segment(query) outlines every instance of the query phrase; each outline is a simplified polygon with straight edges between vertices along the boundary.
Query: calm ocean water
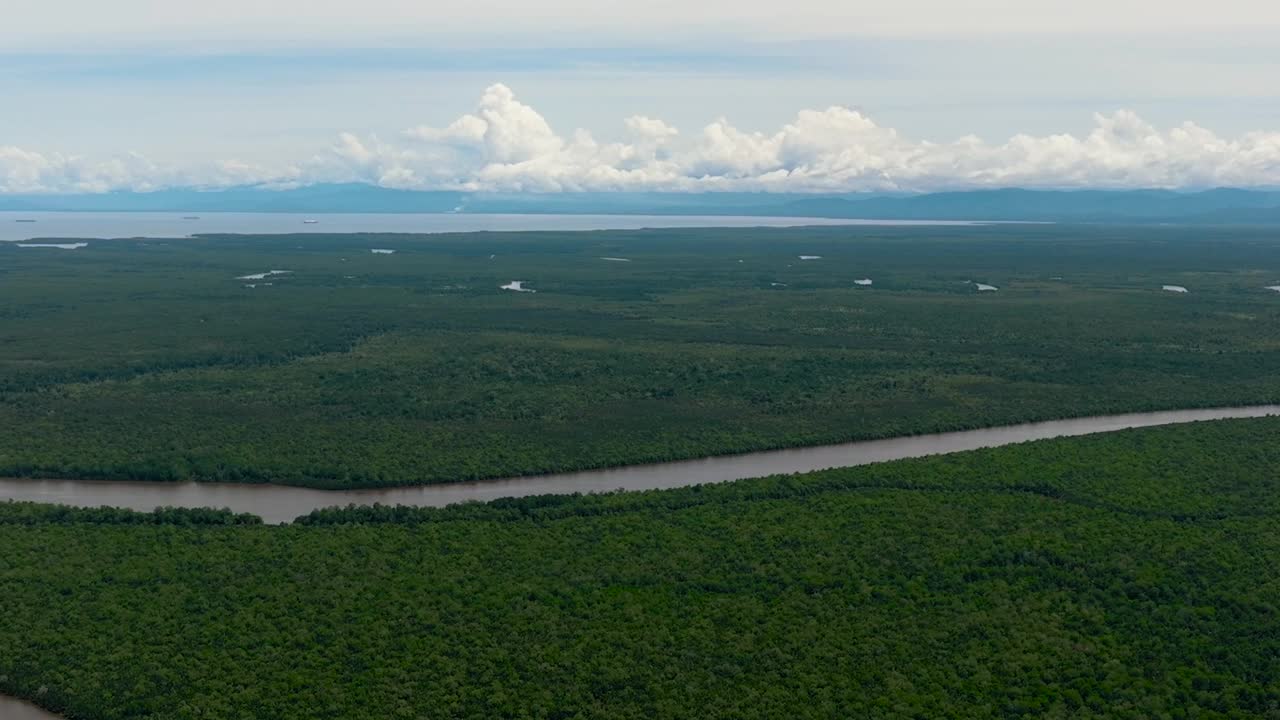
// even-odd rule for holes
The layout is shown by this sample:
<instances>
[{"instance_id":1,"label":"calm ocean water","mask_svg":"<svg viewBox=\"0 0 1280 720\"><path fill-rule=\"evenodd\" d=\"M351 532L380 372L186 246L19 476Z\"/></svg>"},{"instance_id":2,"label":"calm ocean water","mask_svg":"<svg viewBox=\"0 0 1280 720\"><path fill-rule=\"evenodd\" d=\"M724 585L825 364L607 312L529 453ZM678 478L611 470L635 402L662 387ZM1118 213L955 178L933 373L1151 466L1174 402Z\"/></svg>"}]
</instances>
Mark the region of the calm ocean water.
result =
<instances>
[{"instance_id":1,"label":"calm ocean water","mask_svg":"<svg viewBox=\"0 0 1280 720\"><path fill-rule=\"evenodd\" d=\"M789 217L718 216L426 214L326 214L308 215L284 213L209 213L192 220L179 213L136 213L0 212L0 241L21 241L44 238L179 238L194 234L231 233L253 234L308 233L428 233L532 230L559 231L687 227L778 227L828 225L968 225L973 223L957 221L890 221Z\"/></svg>"}]
</instances>

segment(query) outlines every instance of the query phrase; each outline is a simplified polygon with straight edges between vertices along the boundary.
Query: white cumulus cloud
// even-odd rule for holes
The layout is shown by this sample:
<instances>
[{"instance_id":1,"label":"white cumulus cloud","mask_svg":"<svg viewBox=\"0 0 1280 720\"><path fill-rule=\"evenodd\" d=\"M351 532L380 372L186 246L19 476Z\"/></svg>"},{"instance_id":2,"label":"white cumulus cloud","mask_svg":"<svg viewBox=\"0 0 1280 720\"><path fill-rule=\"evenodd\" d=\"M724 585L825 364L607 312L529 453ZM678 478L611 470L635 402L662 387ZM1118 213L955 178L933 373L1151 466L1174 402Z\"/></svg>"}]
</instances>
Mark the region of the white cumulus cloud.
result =
<instances>
[{"instance_id":1,"label":"white cumulus cloud","mask_svg":"<svg viewBox=\"0 0 1280 720\"><path fill-rule=\"evenodd\" d=\"M1094 115L1094 128L1085 135L1017 135L1001 143L989 143L970 135L946 143L911 139L860 112L842 107L799 111L794 119L774 132L745 131L722 118L688 134L654 117L636 116L623 119L619 142L600 142L585 128L562 133L505 85L495 84L484 91L474 110L443 126L424 125L407 129L393 141L343 132L328 150L284 168L231 161L198 167L169 167L134 154L94 161L74 156L41 153L0 145L0 193L138 191L177 186L220 187L249 184L284 186L321 182L365 182L392 188L552 192L634 190L691 191L734 190L790 192L923 191L1021 186L1036 188L1175 188L1280 185L1280 131L1257 131L1229 139L1191 122L1161 130L1129 111Z\"/></svg>"}]
</instances>

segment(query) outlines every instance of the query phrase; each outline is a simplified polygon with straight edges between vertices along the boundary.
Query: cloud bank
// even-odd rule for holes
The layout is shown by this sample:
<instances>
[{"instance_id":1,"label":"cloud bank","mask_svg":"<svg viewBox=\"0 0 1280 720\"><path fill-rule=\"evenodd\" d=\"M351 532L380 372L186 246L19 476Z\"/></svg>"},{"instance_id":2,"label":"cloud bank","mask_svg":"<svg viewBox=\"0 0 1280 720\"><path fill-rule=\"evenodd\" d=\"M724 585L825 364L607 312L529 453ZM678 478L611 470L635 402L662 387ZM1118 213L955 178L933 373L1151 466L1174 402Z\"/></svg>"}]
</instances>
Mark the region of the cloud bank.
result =
<instances>
[{"instance_id":1,"label":"cloud bank","mask_svg":"<svg viewBox=\"0 0 1280 720\"><path fill-rule=\"evenodd\" d=\"M1144 188L1251 187L1280 185L1280 131L1258 131L1227 139L1190 121L1169 129L1155 128L1130 111L1094 115L1094 128L1086 135L1015 136L998 145L970 136L943 143L911 139L859 112L843 107L800 111L793 120L772 133L746 131L721 118L696 131L684 132L657 118L638 116L623 119L621 141L600 142L584 129L561 134L504 84L486 88L474 110L446 125L410 127L392 141L344 132L329 149L282 168L232 161L199 167L171 167L134 154L103 160L40 153L0 145L0 193L143 191L169 187L224 187L251 184L286 186L324 182L362 182L399 189L529 192L598 191L753 191L786 192L930 191L1020 186L1032 188Z\"/></svg>"},{"instance_id":2,"label":"cloud bank","mask_svg":"<svg viewBox=\"0 0 1280 720\"><path fill-rule=\"evenodd\" d=\"M0 194L38 194L101 193L115 191L131 191L144 192L181 187L216 188L298 182L299 168L273 169L234 160L189 167L174 167L156 163L136 152L101 160L57 153L43 154L12 146L0 145Z\"/></svg>"}]
</instances>

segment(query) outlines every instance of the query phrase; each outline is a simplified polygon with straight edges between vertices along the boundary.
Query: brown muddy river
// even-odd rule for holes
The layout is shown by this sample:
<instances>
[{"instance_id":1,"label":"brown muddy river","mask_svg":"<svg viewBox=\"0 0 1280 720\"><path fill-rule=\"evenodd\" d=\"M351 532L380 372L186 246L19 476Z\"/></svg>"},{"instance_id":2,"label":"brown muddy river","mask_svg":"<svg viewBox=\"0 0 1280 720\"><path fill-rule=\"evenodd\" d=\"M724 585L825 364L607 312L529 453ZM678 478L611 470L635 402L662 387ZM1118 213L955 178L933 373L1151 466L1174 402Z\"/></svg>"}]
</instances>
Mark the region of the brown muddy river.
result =
<instances>
[{"instance_id":1,"label":"brown muddy river","mask_svg":"<svg viewBox=\"0 0 1280 720\"><path fill-rule=\"evenodd\" d=\"M48 712L28 703L0 695L0 720L47 720L60 719L60 716Z\"/></svg>"},{"instance_id":2,"label":"brown muddy river","mask_svg":"<svg viewBox=\"0 0 1280 720\"><path fill-rule=\"evenodd\" d=\"M858 465L1011 444L1026 441L1196 421L1280 415L1280 405L1151 412L1039 422L993 428L714 457L695 460L475 482L400 488L330 491L286 486L251 484L126 482L10 479L0 480L0 501L9 499L94 507L104 505L148 511L161 506L228 508L261 516L267 523L285 523L318 508L356 504L440 506L467 501L542 494L660 489Z\"/></svg>"}]
</instances>

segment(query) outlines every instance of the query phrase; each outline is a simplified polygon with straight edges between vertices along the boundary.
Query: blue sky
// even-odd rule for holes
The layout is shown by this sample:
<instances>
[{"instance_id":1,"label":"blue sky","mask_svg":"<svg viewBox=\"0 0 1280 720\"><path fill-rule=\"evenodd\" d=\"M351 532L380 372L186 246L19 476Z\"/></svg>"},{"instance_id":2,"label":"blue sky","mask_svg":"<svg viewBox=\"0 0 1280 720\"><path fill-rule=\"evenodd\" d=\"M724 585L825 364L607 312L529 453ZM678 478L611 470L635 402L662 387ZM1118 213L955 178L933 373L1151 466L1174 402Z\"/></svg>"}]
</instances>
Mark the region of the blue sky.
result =
<instances>
[{"instance_id":1,"label":"blue sky","mask_svg":"<svg viewBox=\"0 0 1280 720\"><path fill-rule=\"evenodd\" d=\"M1016 183L1041 186L1280 185L1280 149L1271 147L1280 128L1280 9L1253 0L1201 3L1128 0L1063 2L990 0L962 3L920 0L878 5L819 1L650 3L481 0L456 9L398 0L181 3L12 0L0 36L0 192L69 191L266 181L281 183L358 180L398 186L515 189L932 189ZM491 136L405 132L419 127L446 129L461 118L523 116L528 109L546 126L522 124L538 154L498 159ZM662 138L637 137L631 117L663 122ZM825 113L834 106L850 114L799 125L803 111ZM482 107L493 85L510 91L504 108Z\"/></svg>"}]
</instances>

